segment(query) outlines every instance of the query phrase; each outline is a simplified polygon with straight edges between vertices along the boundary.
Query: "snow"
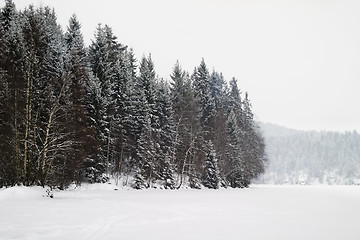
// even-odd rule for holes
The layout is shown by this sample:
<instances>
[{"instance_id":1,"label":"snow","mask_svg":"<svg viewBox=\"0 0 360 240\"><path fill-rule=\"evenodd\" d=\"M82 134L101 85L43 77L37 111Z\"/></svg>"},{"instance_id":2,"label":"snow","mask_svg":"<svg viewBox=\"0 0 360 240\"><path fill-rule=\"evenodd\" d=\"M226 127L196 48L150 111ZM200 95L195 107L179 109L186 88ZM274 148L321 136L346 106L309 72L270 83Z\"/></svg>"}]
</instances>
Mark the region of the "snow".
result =
<instances>
[{"instance_id":1,"label":"snow","mask_svg":"<svg viewBox=\"0 0 360 240\"><path fill-rule=\"evenodd\" d=\"M168 240L213 239L263 239L290 240L299 239L303 240L336 239L356 240L360 239L359 221L360 211L360 186L290 186L254 185L247 189L194 190L188 189L182 189L173 191L156 189L146 190L120 189L114 192L115 186L107 184L93 184L71 189L64 191L54 191L54 198L46 197L46 189L37 187L14 187L0 190L0 240L15 239L39 240L46 239L74 239L78 240L117 239L135 240L146 239Z\"/></svg>"}]
</instances>

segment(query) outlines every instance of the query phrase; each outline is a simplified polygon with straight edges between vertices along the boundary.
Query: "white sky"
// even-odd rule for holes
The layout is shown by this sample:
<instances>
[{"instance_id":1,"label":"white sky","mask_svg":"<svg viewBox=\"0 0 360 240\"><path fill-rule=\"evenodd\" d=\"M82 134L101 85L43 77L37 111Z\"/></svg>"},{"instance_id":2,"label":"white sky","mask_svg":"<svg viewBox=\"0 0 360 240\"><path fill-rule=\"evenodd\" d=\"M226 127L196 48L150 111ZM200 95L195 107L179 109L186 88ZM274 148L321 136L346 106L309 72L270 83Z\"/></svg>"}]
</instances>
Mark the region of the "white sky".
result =
<instances>
[{"instance_id":1,"label":"white sky","mask_svg":"<svg viewBox=\"0 0 360 240\"><path fill-rule=\"evenodd\" d=\"M81 23L86 44L90 43L98 23L109 24L121 43L133 47L139 60L144 54L151 53L158 75L167 79L177 59L185 70L192 72L203 56L210 70L214 67L217 71L222 72L227 80L234 76L238 79L239 88L243 91L248 91L257 120L274 123L298 129L311 130L360 130L360 1L354 0L132 0L13 0L19 10L30 4L54 7L58 16L58 20L65 30L70 16L75 12ZM0 6L5 5L2 0Z\"/></svg>"}]
</instances>

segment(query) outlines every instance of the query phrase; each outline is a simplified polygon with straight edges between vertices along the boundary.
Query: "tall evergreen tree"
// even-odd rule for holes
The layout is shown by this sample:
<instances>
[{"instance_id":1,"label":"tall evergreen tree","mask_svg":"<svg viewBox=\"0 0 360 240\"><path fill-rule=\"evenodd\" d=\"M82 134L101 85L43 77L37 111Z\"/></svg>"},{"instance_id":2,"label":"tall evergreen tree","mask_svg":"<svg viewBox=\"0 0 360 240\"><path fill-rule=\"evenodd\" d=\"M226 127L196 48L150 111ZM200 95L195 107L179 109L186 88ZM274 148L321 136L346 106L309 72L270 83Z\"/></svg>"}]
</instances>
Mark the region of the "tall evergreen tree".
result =
<instances>
[{"instance_id":1,"label":"tall evergreen tree","mask_svg":"<svg viewBox=\"0 0 360 240\"><path fill-rule=\"evenodd\" d=\"M91 126L95 134L94 142L96 143L96 150L94 153L87 157L84 163L85 173L86 178L88 178L90 182L102 182L107 180L105 175L107 162L106 155L104 152L106 148L106 141L107 137L106 130L106 125L107 123L104 117L106 114L106 106L105 99L101 95L101 88L99 80L96 78L90 78L87 93L87 110L89 113Z\"/></svg>"},{"instance_id":2,"label":"tall evergreen tree","mask_svg":"<svg viewBox=\"0 0 360 240\"><path fill-rule=\"evenodd\" d=\"M209 72L205 63L203 58L200 64L197 68L196 67L192 76L194 88L195 97L198 103L198 109L200 118L200 122L203 127L204 134L207 141L213 138L212 134L214 125L214 118L216 113L216 109L215 100L212 94L211 89L211 84Z\"/></svg>"},{"instance_id":3,"label":"tall evergreen tree","mask_svg":"<svg viewBox=\"0 0 360 240\"><path fill-rule=\"evenodd\" d=\"M226 157L226 161L223 166L225 172L225 176L231 187L243 187L243 174L244 170L243 159L241 148L241 139L240 130L238 126L236 116L234 112L235 111L231 111L226 122L227 126L227 140Z\"/></svg>"},{"instance_id":4,"label":"tall evergreen tree","mask_svg":"<svg viewBox=\"0 0 360 240\"><path fill-rule=\"evenodd\" d=\"M204 148L205 143L210 140L213 141L214 137L214 124L216 112L216 108L214 99L211 93L211 85L209 72L203 58L200 64L194 71L192 78L195 100L196 98L198 117L199 115L199 121L201 128L197 139L195 156L192 163L192 172L194 172L190 174L190 180L195 183L195 182L200 181L201 177L198 173L202 171L205 159ZM197 182L194 186L198 185Z\"/></svg>"},{"instance_id":5,"label":"tall evergreen tree","mask_svg":"<svg viewBox=\"0 0 360 240\"><path fill-rule=\"evenodd\" d=\"M139 116L137 125L138 127L138 131L136 143L136 155L137 161L143 169L141 169L144 174L148 182L148 188L157 177L156 165L159 158L159 153L156 149L158 145L159 133L160 129L159 122L159 118L155 103L156 103L156 97L155 93L156 83L154 65L150 54L147 58L143 57L140 63L139 70L139 74L137 82L134 86L139 94L135 97L140 105L135 110L135 114Z\"/></svg>"},{"instance_id":6,"label":"tall evergreen tree","mask_svg":"<svg viewBox=\"0 0 360 240\"><path fill-rule=\"evenodd\" d=\"M213 189L217 189L219 188L220 178L220 174L218 166L218 161L217 159L215 150L211 141L210 140L207 144L206 149L206 156L204 172L203 179L203 185L206 187Z\"/></svg>"},{"instance_id":7,"label":"tall evergreen tree","mask_svg":"<svg viewBox=\"0 0 360 240\"><path fill-rule=\"evenodd\" d=\"M144 89L145 96L148 104L152 107L155 102L155 96L154 92L156 74L155 72L153 60L152 59L150 54L147 58L143 57L140 63L139 72L139 78L141 82Z\"/></svg>"},{"instance_id":8,"label":"tall evergreen tree","mask_svg":"<svg viewBox=\"0 0 360 240\"><path fill-rule=\"evenodd\" d=\"M215 104L215 115L213 119L211 127L212 133L210 134L219 163L222 162L226 153L225 148L226 150L226 121L227 117L226 104L228 92L227 86L225 81L221 73L219 73L214 70L210 77L210 90L212 98Z\"/></svg>"},{"instance_id":9,"label":"tall evergreen tree","mask_svg":"<svg viewBox=\"0 0 360 240\"><path fill-rule=\"evenodd\" d=\"M94 80L89 66L87 60L86 52L83 39L81 32L81 25L74 14L69 21L69 25L65 34L65 40L67 51L67 60L66 65L68 74L67 75L70 81L69 89L70 113L70 117L67 121L69 122L68 129L71 133L74 139L74 147L67 158L66 170L63 177L69 181L76 179L80 181L84 176L83 170L85 170L90 166L86 166L87 160L91 155L95 153L97 144L95 137L95 129L90 125L92 124L88 110L89 100L87 96L90 90L90 82Z\"/></svg>"},{"instance_id":10,"label":"tall evergreen tree","mask_svg":"<svg viewBox=\"0 0 360 240\"><path fill-rule=\"evenodd\" d=\"M159 121L159 125L157 133L156 145L158 154L157 155L157 170L156 170L158 179L163 180L165 188L174 188L174 175L175 146L174 142L176 137L175 126L170 98L169 86L162 80L157 84L156 99L155 106L157 118Z\"/></svg>"},{"instance_id":11,"label":"tall evergreen tree","mask_svg":"<svg viewBox=\"0 0 360 240\"><path fill-rule=\"evenodd\" d=\"M244 173L244 152L242 143L248 140L243 138L242 133L243 122L241 118L243 110L242 109L241 94L238 88L236 79L232 78L230 82L230 87L226 102L227 115L226 128L227 137L226 146L226 157L222 164L224 170L224 174L231 187L243 187Z\"/></svg>"},{"instance_id":12,"label":"tall evergreen tree","mask_svg":"<svg viewBox=\"0 0 360 240\"><path fill-rule=\"evenodd\" d=\"M176 131L176 136L175 140L176 148L175 160L178 172L179 178L177 187L181 187L184 182L185 176L190 176L194 170L194 161L196 154L198 151L197 146L200 141L201 135L197 104L194 94L193 84L189 75L189 74L182 70L178 62L173 68L173 72L171 76L172 80L170 89L171 93L171 100L174 111L174 116Z\"/></svg>"},{"instance_id":13,"label":"tall evergreen tree","mask_svg":"<svg viewBox=\"0 0 360 240\"><path fill-rule=\"evenodd\" d=\"M242 137L245 141L242 141L242 150L244 158L244 175L247 180L246 185L250 185L250 180L257 177L264 172L264 167L266 160L265 147L264 140L258 127L253 118L252 107L250 101L248 97L248 93L246 93L243 101L242 124L243 122Z\"/></svg>"},{"instance_id":14,"label":"tall evergreen tree","mask_svg":"<svg viewBox=\"0 0 360 240\"><path fill-rule=\"evenodd\" d=\"M96 123L97 140L100 144L98 153L92 158L94 163L93 165L98 167L97 171L103 174L106 172L110 172L110 167L115 164L116 155L115 151L116 141L114 134L119 131L113 128L119 123L117 107L121 101L122 103L121 94L119 97L119 92L122 92L123 88L126 83L124 83L126 72L124 69L125 59L123 55L126 48L117 42L117 38L114 35L111 28L106 25L103 27L99 25L95 34L95 39L90 46L89 51L89 57L90 65L94 74L100 82L92 86L100 89L94 89L97 93L93 95L99 98L92 104L93 108L93 118Z\"/></svg>"},{"instance_id":15,"label":"tall evergreen tree","mask_svg":"<svg viewBox=\"0 0 360 240\"><path fill-rule=\"evenodd\" d=\"M21 142L21 132L20 128L23 121L21 107L23 99L20 93L25 87L23 83L23 58L24 54L23 39L21 32L21 21L19 21L19 14L16 10L15 5L12 1L7 0L4 7L0 11L0 62L0 83L1 87L0 96L1 100L0 107L0 136L3 140L0 144L0 173L0 186L5 185L13 185L21 181L21 153L20 148Z\"/></svg>"}]
</instances>

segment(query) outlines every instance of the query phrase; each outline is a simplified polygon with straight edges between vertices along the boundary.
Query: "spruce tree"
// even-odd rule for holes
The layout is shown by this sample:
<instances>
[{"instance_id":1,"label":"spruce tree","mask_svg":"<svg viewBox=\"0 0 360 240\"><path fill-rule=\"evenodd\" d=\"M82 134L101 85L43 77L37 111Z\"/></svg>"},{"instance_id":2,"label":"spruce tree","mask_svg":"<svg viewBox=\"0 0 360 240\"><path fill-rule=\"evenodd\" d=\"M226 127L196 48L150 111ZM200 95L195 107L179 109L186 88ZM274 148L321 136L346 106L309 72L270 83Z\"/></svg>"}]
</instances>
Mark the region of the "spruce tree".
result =
<instances>
[{"instance_id":1,"label":"spruce tree","mask_svg":"<svg viewBox=\"0 0 360 240\"><path fill-rule=\"evenodd\" d=\"M227 115L226 104L228 92L227 86L222 74L217 72L214 69L210 77L210 90L212 98L215 104L215 116L214 116L211 128L212 128L211 137L219 164L219 167L224 162L226 151L225 152L226 146L226 123Z\"/></svg>"},{"instance_id":2,"label":"spruce tree","mask_svg":"<svg viewBox=\"0 0 360 240\"><path fill-rule=\"evenodd\" d=\"M173 72L171 76L172 80L170 89L172 106L174 111L174 117L176 132L176 136L175 140L176 148L175 161L179 175L178 188L182 186L186 175L189 176L193 174L194 170L194 158L197 151L197 146L200 141L201 135L197 104L194 94L193 84L189 74L182 70L178 62L173 68ZM193 182L192 186L198 187L198 181L193 177L189 179Z\"/></svg>"},{"instance_id":3,"label":"spruce tree","mask_svg":"<svg viewBox=\"0 0 360 240\"><path fill-rule=\"evenodd\" d=\"M202 181L203 185L208 188L214 189L218 189L219 187L220 179L220 175L218 166L218 162L215 151L214 147L211 141L210 140L207 144L206 149L206 156L204 169L204 173Z\"/></svg>"},{"instance_id":4,"label":"spruce tree","mask_svg":"<svg viewBox=\"0 0 360 240\"><path fill-rule=\"evenodd\" d=\"M198 104L198 109L200 120L201 125L203 129L205 140L212 140L213 138L212 133L214 129L214 118L216 113L216 109L215 100L213 97L211 90L211 85L209 72L203 58L200 64L197 68L196 67L192 76L194 88L194 94Z\"/></svg>"},{"instance_id":5,"label":"spruce tree","mask_svg":"<svg viewBox=\"0 0 360 240\"><path fill-rule=\"evenodd\" d=\"M117 42L117 38L114 35L111 28L107 25L103 27L99 25L95 34L95 39L89 47L89 60L93 73L98 81L99 82L92 85L97 89L93 89L94 101L92 107L92 116L96 124L96 139L99 143L98 153L92 157L93 165L91 169L97 167L96 171L103 175L110 172L110 169L114 164L116 156L115 150L116 140L114 135L118 131L114 129L119 122L117 114L117 104L122 100L118 99L121 88L124 75L123 68L124 60L121 56L126 48ZM101 180L106 180L107 177L103 176Z\"/></svg>"},{"instance_id":6,"label":"spruce tree","mask_svg":"<svg viewBox=\"0 0 360 240\"><path fill-rule=\"evenodd\" d=\"M70 117L67 121L68 123L68 131L70 131L74 140L73 148L67 159L66 171L62 172L66 175L63 176L64 180L70 181L72 180L81 181L85 174L87 168L86 163L91 155L95 153L97 144L95 137L95 129L90 125L92 124L88 110L89 104L90 103L87 95L90 90L90 83L94 78L88 65L85 47L81 30L81 26L75 15L70 18L68 27L64 39L66 44L67 54L67 59L66 66L70 83L69 87Z\"/></svg>"},{"instance_id":7,"label":"spruce tree","mask_svg":"<svg viewBox=\"0 0 360 240\"><path fill-rule=\"evenodd\" d=\"M244 178L246 179L245 184L247 186L249 185L251 180L257 177L264 172L264 166L266 161L265 146L263 137L261 135L259 128L253 118L252 107L247 93L246 93L242 104L243 106L242 118L243 128L242 133L244 141L242 143L242 148L244 159Z\"/></svg>"},{"instance_id":8,"label":"spruce tree","mask_svg":"<svg viewBox=\"0 0 360 240\"><path fill-rule=\"evenodd\" d=\"M175 146L174 142L176 137L175 126L170 98L169 86L167 84L164 80L160 80L157 85L156 98L155 106L157 118L159 122L157 134L156 145L157 154L158 158L156 162L157 170L156 170L158 178L164 181L164 186L167 188L174 188L174 179L173 175L174 171L175 151Z\"/></svg>"},{"instance_id":9,"label":"spruce tree","mask_svg":"<svg viewBox=\"0 0 360 240\"><path fill-rule=\"evenodd\" d=\"M132 174L134 169L139 169L137 172L141 173L143 178L148 177L153 171L152 167L151 158L147 158L149 154L153 155L154 149L153 150L154 144L150 141L152 132L151 126L150 111L150 107L147 102L144 88L143 83L140 78L134 77L131 81L129 93L129 104L128 108L129 114L126 118L126 128L128 129L127 133L131 144L130 154L129 158L127 162L128 174ZM148 169L145 172L145 166Z\"/></svg>"},{"instance_id":10,"label":"spruce tree","mask_svg":"<svg viewBox=\"0 0 360 240\"><path fill-rule=\"evenodd\" d=\"M159 113L156 107L156 94L155 90L156 86L156 82L154 64L150 54L147 58L143 57L140 63L139 70L139 75L135 86L140 94L138 96L142 102L138 102L143 106L139 106L136 110L141 116L143 118L143 122L139 122L139 131L136 143L136 154L138 161L143 163L140 165L145 169L142 169L148 182L148 188L153 181L159 177L159 173L156 169L161 154L157 150L159 143L159 134L160 130L159 119Z\"/></svg>"},{"instance_id":11,"label":"spruce tree","mask_svg":"<svg viewBox=\"0 0 360 240\"><path fill-rule=\"evenodd\" d=\"M15 5L11 0L7 0L4 7L0 11L0 88L0 136L3 140L0 144L0 175L0 186L9 186L17 184L22 180L21 155L21 124L23 121L22 95L19 93L25 89L23 75L23 58L24 54L23 37L21 30L21 23L19 14L16 10Z\"/></svg>"},{"instance_id":12,"label":"spruce tree","mask_svg":"<svg viewBox=\"0 0 360 240\"><path fill-rule=\"evenodd\" d=\"M226 161L224 165L224 170L226 178L230 186L234 188L243 186L241 182L243 177L243 161L241 148L240 144L241 140L240 130L238 126L236 116L234 111L231 111L229 115L226 123L227 127L227 140L226 157Z\"/></svg>"}]
</instances>

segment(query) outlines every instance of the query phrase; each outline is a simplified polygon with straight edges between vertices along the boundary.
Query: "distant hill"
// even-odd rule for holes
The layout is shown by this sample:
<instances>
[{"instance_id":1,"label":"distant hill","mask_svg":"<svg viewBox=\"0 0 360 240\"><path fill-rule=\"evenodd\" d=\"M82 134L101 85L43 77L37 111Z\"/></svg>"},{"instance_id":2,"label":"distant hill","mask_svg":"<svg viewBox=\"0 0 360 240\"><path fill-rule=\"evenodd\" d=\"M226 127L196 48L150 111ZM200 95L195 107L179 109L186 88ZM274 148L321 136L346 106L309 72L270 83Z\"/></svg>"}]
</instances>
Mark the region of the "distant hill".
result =
<instances>
[{"instance_id":1,"label":"distant hill","mask_svg":"<svg viewBox=\"0 0 360 240\"><path fill-rule=\"evenodd\" d=\"M269 165L266 172L262 178L261 182L280 184L360 184L360 135L356 132L330 132L324 131L320 132L314 131L300 131L283 127L278 125L267 123L259 123L265 139L267 153L269 160Z\"/></svg>"}]
</instances>

